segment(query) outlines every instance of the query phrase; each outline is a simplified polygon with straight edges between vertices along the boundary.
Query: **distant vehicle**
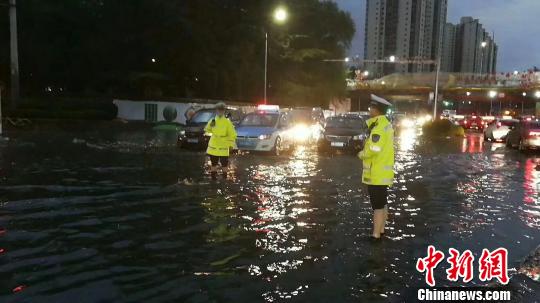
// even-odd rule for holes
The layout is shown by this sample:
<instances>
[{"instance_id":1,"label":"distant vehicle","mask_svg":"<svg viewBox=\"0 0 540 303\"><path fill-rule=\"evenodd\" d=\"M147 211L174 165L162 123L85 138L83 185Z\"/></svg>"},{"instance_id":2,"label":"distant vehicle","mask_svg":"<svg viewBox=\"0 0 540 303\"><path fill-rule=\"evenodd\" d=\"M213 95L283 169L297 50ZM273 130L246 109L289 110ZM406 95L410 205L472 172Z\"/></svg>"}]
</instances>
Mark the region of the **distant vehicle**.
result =
<instances>
[{"instance_id":1,"label":"distant vehicle","mask_svg":"<svg viewBox=\"0 0 540 303\"><path fill-rule=\"evenodd\" d=\"M465 119L464 123L462 126L466 129L472 129L479 130L483 131L483 130L491 121L495 120L495 116L489 116L469 115L471 116L466 116Z\"/></svg>"},{"instance_id":2,"label":"distant vehicle","mask_svg":"<svg viewBox=\"0 0 540 303\"><path fill-rule=\"evenodd\" d=\"M295 139L298 143L305 143L316 142L320 137L323 131L325 122L324 111L320 108L298 107L299 108L294 108L289 111L290 122L294 128L293 132Z\"/></svg>"},{"instance_id":3,"label":"distant vehicle","mask_svg":"<svg viewBox=\"0 0 540 303\"><path fill-rule=\"evenodd\" d=\"M245 116L236 129L237 133L237 146L239 150L250 151L259 151L270 152L275 155L279 155L286 150L292 150L295 145L294 136L289 112L280 111L279 106L269 105L260 105L256 111Z\"/></svg>"},{"instance_id":4,"label":"distant vehicle","mask_svg":"<svg viewBox=\"0 0 540 303\"><path fill-rule=\"evenodd\" d=\"M186 148L191 147L203 149L207 147L210 138L210 134L205 134L204 129L208 122L215 117L215 110L211 108L199 109L189 120L188 120L184 129L178 137L178 146ZM226 115L234 124L238 124L243 116L242 111L234 108L227 108Z\"/></svg>"},{"instance_id":5,"label":"distant vehicle","mask_svg":"<svg viewBox=\"0 0 540 303\"><path fill-rule=\"evenodd\" d=\"M466 125L468 122L468 121L464 115L455 115L449 120L451 121L456 125L462 126L465 130L467 128Z\"/></svg>"},{"instance_id":6,"label":"distant vehicle","mask_svg":"<svg viewBox=\"0 0 540 303\"><path fill-rule=\"evenodd\" d=\"M409 116L405 114L394 114L393 116L392 123L394 128L398 129L402 129L415 128L417 119L413 116Z\"/></svg>"},{"instance_id":7,"label":"distant vehicle","mask_svg":"<svg viewBox=\"0 0 540 303\"><path fill-rule=\"evenodd\" d=\"M531 121L524 120L516 124L516 126L512 129L511 129L507 135L506 142L506 146L509 147L517 148L522 151L530 149L536 149L540 148L540 124L537 120Z\"/></svg>"},{"instance_id":8,"label":"distant vehicle","mask_svg":"<svg viewBox=\"0 0 540 303\"><path fill-rule=\"evenodd\" d=\"M520 122L516 119L501 119L499 118L491 122L490 122L484 130L484 140L497 141L502 141L506 140L506 137L509 131Z\"/></svg>"},{"instance_id":9,"label":"distant vehicle","mask_svg":"<svg viewBox=\"0 0 540 303\"><path fill-rule=\"evenodd\" d=\"M368 131L365 119L357 115L342 115L328 118L322 138L318 143L318 150L321 152L328 152L334 150L343 150L352 152L356 152L362 149L368 133Z\"/></svg>"}]
</instances>

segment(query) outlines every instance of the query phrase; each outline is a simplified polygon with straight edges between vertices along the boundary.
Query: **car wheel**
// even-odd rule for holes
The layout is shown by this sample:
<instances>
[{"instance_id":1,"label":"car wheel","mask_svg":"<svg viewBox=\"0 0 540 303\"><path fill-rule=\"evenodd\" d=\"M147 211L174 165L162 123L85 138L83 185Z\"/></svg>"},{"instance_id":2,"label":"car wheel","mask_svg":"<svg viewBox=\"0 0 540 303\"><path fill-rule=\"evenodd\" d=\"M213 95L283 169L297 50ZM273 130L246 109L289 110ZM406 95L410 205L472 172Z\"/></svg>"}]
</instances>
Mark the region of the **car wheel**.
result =
<instances>
[{"instance_id":1,"label":"car wheel","mask_svg":"<svg viewBox=\"0 0 540 303\"><path fill-rule=\"evenodd\" d=\"M525 145L524 147L523 141L524 140L520 139L518 146L519 151L523 151L522 152L526 150Z\"/></svg>"},{"instance_id":2,"label":"car wheel","mask_svg":"<svg viewBox=\"0 0 540 303\"><path fill-rule=\"evenodd\" d=\"M281 154L282 148L281 138L279 137L277 137L272 152L273 155L278 156Z\"/></svg>"}]
</instances>

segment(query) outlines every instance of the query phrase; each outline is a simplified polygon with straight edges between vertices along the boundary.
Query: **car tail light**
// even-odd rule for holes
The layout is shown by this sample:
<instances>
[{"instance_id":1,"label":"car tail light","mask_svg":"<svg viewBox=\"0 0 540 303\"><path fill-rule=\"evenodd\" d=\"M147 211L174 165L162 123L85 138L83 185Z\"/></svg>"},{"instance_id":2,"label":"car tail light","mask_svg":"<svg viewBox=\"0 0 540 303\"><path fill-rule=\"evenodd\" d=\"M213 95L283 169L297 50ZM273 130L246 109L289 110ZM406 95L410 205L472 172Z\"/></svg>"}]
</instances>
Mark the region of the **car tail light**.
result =
<instances>
[{"instance_id":1,"label":"car tail light","mask_svg":"<svg viewBox=\"0 0 540 303\"><path fill-rule=\"evenodd\" d=\"M497 129L498 128L502 126L502 123L501 122L497 122L496 127L497 125Z\"/></svg>"}]
</instances>

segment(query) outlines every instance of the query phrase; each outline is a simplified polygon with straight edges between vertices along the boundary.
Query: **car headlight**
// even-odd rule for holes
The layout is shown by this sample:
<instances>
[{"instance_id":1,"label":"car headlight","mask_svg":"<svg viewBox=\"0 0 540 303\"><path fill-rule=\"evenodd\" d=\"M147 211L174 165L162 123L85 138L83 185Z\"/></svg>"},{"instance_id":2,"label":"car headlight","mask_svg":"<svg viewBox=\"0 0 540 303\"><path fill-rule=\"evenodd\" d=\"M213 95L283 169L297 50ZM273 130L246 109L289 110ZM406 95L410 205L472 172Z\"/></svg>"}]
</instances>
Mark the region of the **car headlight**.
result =
<instances>
[{"instance_id":1,"label":"car headlight","mask_svg":"<svg viewBox=\"0 0 540 303\"><path fill-rule=\"evenodd\" d=\"M363 140L364 138L364 136L362 135L355 135L357 136L353 136L353 140Z\"/></svg>"},{"instance_id":2,"label":"car headlight","mask_svg":"<svg viewBox=\"0 0 540 303\"><path fill-rule=\"evenodd\" d=\"M179 133L180 136L185 136L185 130L181 130Z\"/></svg>"},{"instance_id":3,"label":"car headlight","mask_svg":"<svg viewBox=\"0 0 540 303\"><path fill-rule=\"evenodd\" d=\"M407 127L407 128L415 126L414 125L414 121L410 119L403 119L400 124L401 124L402 127Z\"/></svg>"},{"instance_id":4,"label":"car headlight","mask_svg":"<svg viewBox=\"0 0 540 303\"><path fill-rule=\"evenodd\" d=\"M258 139L263 140L267 140L271 138L272 136L272 134L263 134L259 136Z\"/></svg>"},{"instance_id":5,"label":"car headlight","mask_svg":"<svg viewBox=\"0 0 540 303\"><path fill-rule=\"evenodd\" d=\"M311 128L305 125L301 124L294 127L292 130L294 138L298 141L307 141L310 137L312 133Z\"/></svg>"}]
</instances>

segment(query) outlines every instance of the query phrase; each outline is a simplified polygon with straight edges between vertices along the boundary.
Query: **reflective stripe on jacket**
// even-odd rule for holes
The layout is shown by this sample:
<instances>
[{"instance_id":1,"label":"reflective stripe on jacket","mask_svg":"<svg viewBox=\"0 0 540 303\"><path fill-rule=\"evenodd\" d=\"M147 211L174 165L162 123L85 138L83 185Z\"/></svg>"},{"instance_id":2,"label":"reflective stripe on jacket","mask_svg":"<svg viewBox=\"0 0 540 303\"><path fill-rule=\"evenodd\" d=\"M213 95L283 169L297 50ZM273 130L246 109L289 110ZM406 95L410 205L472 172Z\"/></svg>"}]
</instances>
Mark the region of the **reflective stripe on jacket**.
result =
<instances>
[{"instance_id":1,"label":"reflective stripe on jacket","mask_svg":"<svg viewBox=\"0 0 540 303\"><path fill-rule=\"evenodd\" d=\"M394 132L392 126L384 114L376 117L368 119L366 122L371 131L369 136L366 140L364 148L357 156L363 161L363 168L362 183L372 185L392 185L394 177Z\"/></svg>"},{"instance_id":2,"label":"reflective stripe on jacket","mask_svg":"<svg viewBox=\"0 0 540 303\"><path fill-rule=\"evenodd\" d=\"M216 116L216 117L208 122L205 128L205 132L211 134L207 150L207 154L215 156L229 156L229 152L230 148L235 146L235 142L237 135L233 124L228 118ZM212 121L215 121L216 123L214 127L211 126Z\"/></svg>"}]
</instances>

